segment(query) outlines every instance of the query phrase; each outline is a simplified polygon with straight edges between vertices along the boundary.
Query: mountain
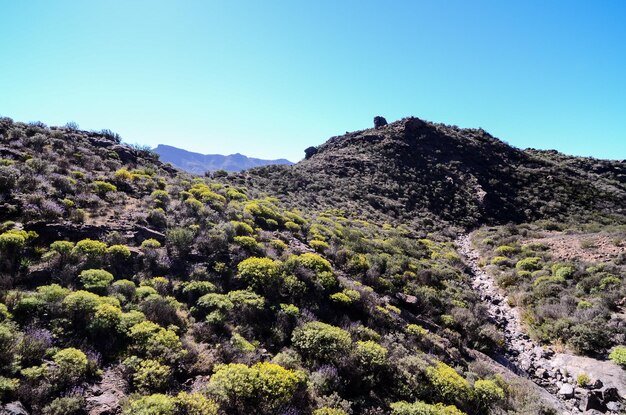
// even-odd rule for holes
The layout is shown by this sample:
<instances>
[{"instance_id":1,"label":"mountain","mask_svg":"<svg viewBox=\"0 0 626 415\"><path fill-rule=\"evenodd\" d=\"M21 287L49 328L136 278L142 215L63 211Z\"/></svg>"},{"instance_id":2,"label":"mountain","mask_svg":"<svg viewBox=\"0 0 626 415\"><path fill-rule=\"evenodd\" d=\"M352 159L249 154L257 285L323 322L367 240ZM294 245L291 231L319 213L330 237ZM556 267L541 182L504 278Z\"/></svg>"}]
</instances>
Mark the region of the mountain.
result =
<instances>
[{"instance_id":1,"label":"mountain","mask_svg":"<svg viewBox=\"0 0 626 415\"><path fill-rule=\"evenodd\" d=\"M244 172L228 179L240 184L259 187L287 197L288 203L296 207L321 211L331 206L361 217L367 217L380 222L412 223L414 228L427 228L434 224L444 224L470 228L483 224L519 223L541 219L563 221L573 218L580 221L598 215L623 223L626 216L626 162L567 156L554 151L523 150L512 147L481 129L466 129L423 121L417 118L407 118L381 127L363 130L332 138L322 145L308 149L309 157L293 166L269 166Z\"/></svg>"},{"instance_id":2,"label":"mountain","mask_svg":"<svg viewBox=\"0 0 626 415\"><path fill-rule=\"evenodd\" d=\"M238 153L230 155L206 154L195 153L167 145L159 144L153 151L160 156L161 160L185 171L196 174L203 174L208 171L224 170L228 172L235 172L265 165L287 165L294 164L285 159L267 160L249 157Z\"/></svg>"},{"instance_id":3,"label":"mountain","mask_svg":"<svg viewBox=\"0 0 626 415\"><path fill-rule=\"evenodd\" d=\"M623 370L606 359L626 365L624 306L626 294L624 246L624 162L573 157L554 152L516 149L480 130L462 129L411 118L338 137L306 151L306 159L292 166L266 166L235 173L196 176L163 163L152 150L123 144L111 131L91 132L0 118L0 413L61 414L226 414L399 415L419 413L454 415L570 413L571 407L617 409L622 399L613 384ZM563 367L550 356L567 348L585 357L568 355ZM619 374L605 377L597 368L608 366ZM589 374L573 371L592 367Z\"/></svg>"}]
</instances>

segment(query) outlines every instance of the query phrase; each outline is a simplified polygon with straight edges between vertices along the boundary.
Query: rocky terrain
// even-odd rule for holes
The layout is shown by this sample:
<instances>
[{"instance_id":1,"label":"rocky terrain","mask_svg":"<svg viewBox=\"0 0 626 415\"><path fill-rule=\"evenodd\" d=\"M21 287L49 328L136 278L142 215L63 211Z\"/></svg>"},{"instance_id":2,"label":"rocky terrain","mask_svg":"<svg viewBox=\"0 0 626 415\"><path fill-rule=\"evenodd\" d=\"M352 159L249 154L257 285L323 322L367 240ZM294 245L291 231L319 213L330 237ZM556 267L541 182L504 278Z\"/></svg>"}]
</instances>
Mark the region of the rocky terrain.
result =
<instances>
[{"instance_id":1,"label":"rocky terrain","mask_svg":"<svg viewBox=\"0 0 626 415\"><path fill-rule=\"evenodd\" d=\"M598 360L624 343L625 326L611 318L626 295L620 255L603 264L558 263L539 242L529 247L519 241L539 236L535 229L562 227L566 223L597 225L612 231L624 225L624 163L568 157L556 153L514 149L480 129L462 129L411 118L387 124L378 118L375 128L347 134L307 150L306 159L293 166L267 166L240 173L193 176L160 161L149 149L125 145L112 131L91 132L0 118L0 399L4 413L58 415L244 415L414 415L552 414L617 410L623 395L623 368ZM514 298L533 318L533 340L526 334L517 311L495 287L493 275L501 286L517 287ZM454 244L457 233L480 225L482 259L465 238ZM562 344L576 346L587 358L562 353ZM583 383L576 368L583 368L589 380Z\"/></svg>"},{"instance_id":2,"label":"rocky terrain","mask_svg":"<svg viewBox=\"0 0 626 415\"><path fill-rule=\"evenodd\" d=\"M537 384L559 398L562 402L560 414L593 413L597 411L603 413L622 413L623 402L626 398L626 374L623 369L613 363L565 353L557 353L550 347L541 346L527 335L522 326L518 308L511 307L507 297L499 290L491 276L479 266L480 254L473 248L470 235L462 235L457 240L458 249L469 267L473 280L473 286L480 294L481 298L488 306L488 312L504 335L504 354L501 358L516 373L526 375ZM588 384L584 386L577 385L577 377L582 374L589 376Z\"/></svg>"}]
</instances>

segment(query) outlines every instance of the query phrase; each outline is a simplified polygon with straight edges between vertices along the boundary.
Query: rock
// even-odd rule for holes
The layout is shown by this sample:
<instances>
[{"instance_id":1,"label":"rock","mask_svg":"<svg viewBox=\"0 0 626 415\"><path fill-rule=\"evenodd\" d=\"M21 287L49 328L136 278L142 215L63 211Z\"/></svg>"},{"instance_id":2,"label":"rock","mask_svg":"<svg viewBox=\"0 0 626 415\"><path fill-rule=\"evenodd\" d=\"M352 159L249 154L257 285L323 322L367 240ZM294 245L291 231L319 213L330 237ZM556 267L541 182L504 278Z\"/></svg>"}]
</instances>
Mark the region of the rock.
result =
<instances>
[{"instance_id":1,"label":"rock","mask_svg":"<svg viewBox=\"0 0 626 415\"><path fill-rule=\"evenodd\" d=\"M607 410L614 412L618 412L619 413L622 408L622 404L620 402L612 401L613 402L609 402L606 404Z\"/></svg>"},{"instance_id":2,"label":"rock","mask_svg":"<svg viewBox=\"0 0 626 415\"><path fill-rule=\"evenodd\" d=\"M617 388L611 387L605 387L600 390L602 397L602 402L605 404L609 402L619 401L620 399L619 394Z\"/></svg>"},{"instance_id":3,"label":"rock","mask_svg":"<svg viewBox=\"0 0 626 415\"><path fill-rule=\"evenodd\" d=\"M316 147L310 146L312 147L309 147L304 150L305 152L305 159L309 159L318 152L318 149Z\"/></svg>"},{"instance_id":4,"label":"rock","mask_svg":"<svg viewBox=\"0 0 626 415\"><path fill-rule=\"evenodd\" d=\"M596 379L591 381L590 381L588 385L586 387L589 389L599 389L603 387L603 383L600 379Z\"/></svg>"},{"instance_id":5,"label":"rock","mask_svg":"<svg viewBox=\"0 0 626 415\"><path fill-rule=\"evenodd\" d=\"M579 407L583 412L588 411L593 409L598 410L602 412L606 411L606 407L602 401L602 393L598 391L591 391L587 394L582 396Z\"/></svg>"},{"instance_id":6,"label":"rock","mask_svg":"<svg viewBox=\"0 0 626 415\"><path fill-rule=\"evenodd\" d=\"M19 401L15 401L4 405L0 411L0 415L29 415L25 408L24 407Z\"/></svg>"},{"instance_id":7,"label":"rock","mask_svg":"<svg viewBox=\"0 0 626 415\"><path fill-rule=\"evenodd\" d=\"M575 388L571 385L566 383L567 384L563 384L557 393L557 395L562 397L566 399L570 399L570 398L574 397Z\"/></svg>"},{"instance_id":8,"label":"rock","mask_svg":"<svg viewBox=\"0 0 626 415\"><path fill-rule=\"evenodd\" d=\"M542 379L546 377L547 377L547 372L544 368L540 368L535 371L535 376L538 378Z\"/></svg>"},{"instance_id":9,"label":"rock","mask_svg":"<svg viewBox=\"0 0 626 415\"><path fill-rule=\"evenodd\" d=\"M385 118L381 116L375 116L374 119L374 127L377 129L387 125L388 124Z\"/></svg>"}]
</instances>

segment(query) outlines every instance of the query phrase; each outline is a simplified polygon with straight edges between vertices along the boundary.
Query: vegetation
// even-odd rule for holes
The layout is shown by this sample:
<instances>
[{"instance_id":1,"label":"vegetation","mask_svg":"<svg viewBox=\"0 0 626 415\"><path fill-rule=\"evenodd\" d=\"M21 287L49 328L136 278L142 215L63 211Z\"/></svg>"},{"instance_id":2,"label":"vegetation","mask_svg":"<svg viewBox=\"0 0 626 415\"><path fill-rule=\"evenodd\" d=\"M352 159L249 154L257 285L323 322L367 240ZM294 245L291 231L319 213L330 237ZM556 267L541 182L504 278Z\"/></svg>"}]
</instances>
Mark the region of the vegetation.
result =
<instances>
[{"instance_id":1,"label":"vegetation","mask_svg":"<svg viewBox=\"0 0 626 415\"><path fill-rule=\"evenodd\" d=\"M513 413L534 397L515 392L488 370L474 371L473 350L494 353L501 344L501 336L486 315L451 240L460 226L542 217L558 218L589 211L612 227L619 220L619 164L593 161L606 186L591 198L581 172L591 168L585 159L561 160L557 154L515 151L480 130L464 131L468 142L456 143L460 129L428 124L422 141L410 139L416 120L390 124L375 131L380 139L360 140L336 138L308 153L308 159L294 168L266 167L239 174L193 177L162 164L149 152L119 144L115 133L26 124L0 117L0 313L0 399L21 402L31 414L81 414L91 403L92 386L113 375L128 386L128 395L118 403L123 414L368 414L457 414ZM542 248L521 243L521 227L499 227L482 231L483 247L500 281L528 311L529 324L546 342L561 339L584 352L611 347L621 333L606 324L623 293L623 263L591 264L555 261ZM334 148L349 148L356 141L363 156L353 165L331 158ZM480 163L460 164L452 150L467 158L480 147L487 153ZM479 184L487 192L484 207L473 197ZM574 184L565 181L558 163L567 165ZM554 186L536 179L545 175L554 176ZM610 356L621 365L618 347ZM598 205L615 213L610 218ZM503 174L502 165L514 166Z\"/></svg>"}]
</instances>

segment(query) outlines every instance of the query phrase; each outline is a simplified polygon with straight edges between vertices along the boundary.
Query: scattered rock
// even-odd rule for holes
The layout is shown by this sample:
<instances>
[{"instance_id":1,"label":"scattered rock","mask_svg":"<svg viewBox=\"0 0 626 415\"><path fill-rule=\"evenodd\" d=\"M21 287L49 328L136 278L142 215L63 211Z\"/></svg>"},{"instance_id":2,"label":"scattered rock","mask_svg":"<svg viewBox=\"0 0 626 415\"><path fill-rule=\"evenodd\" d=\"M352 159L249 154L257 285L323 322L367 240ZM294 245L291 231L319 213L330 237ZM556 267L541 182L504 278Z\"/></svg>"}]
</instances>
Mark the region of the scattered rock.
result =
<instances>
[{"instance_id":1,"label":"scattered rock","mask_svg":"<svg viewBox=\"0 0 626 415\"><path fill-rule=\"evenodd\" d=\"M571 385L566 383L562 385L557 393L557 395L562 397L566 399L570 399L574 397L575 388Z\"/></svg>"},{"instance_id":2,"label":"scattered rock","mask_svg":"<svg viewBox=\"0 0 626 415\"><path fill-rule=\"evenodd\" d=\"M17 401L5 404L0 411L0 415L29 415L29 414L24 407L21 402Z\"/></svg>"}]
</instances>

